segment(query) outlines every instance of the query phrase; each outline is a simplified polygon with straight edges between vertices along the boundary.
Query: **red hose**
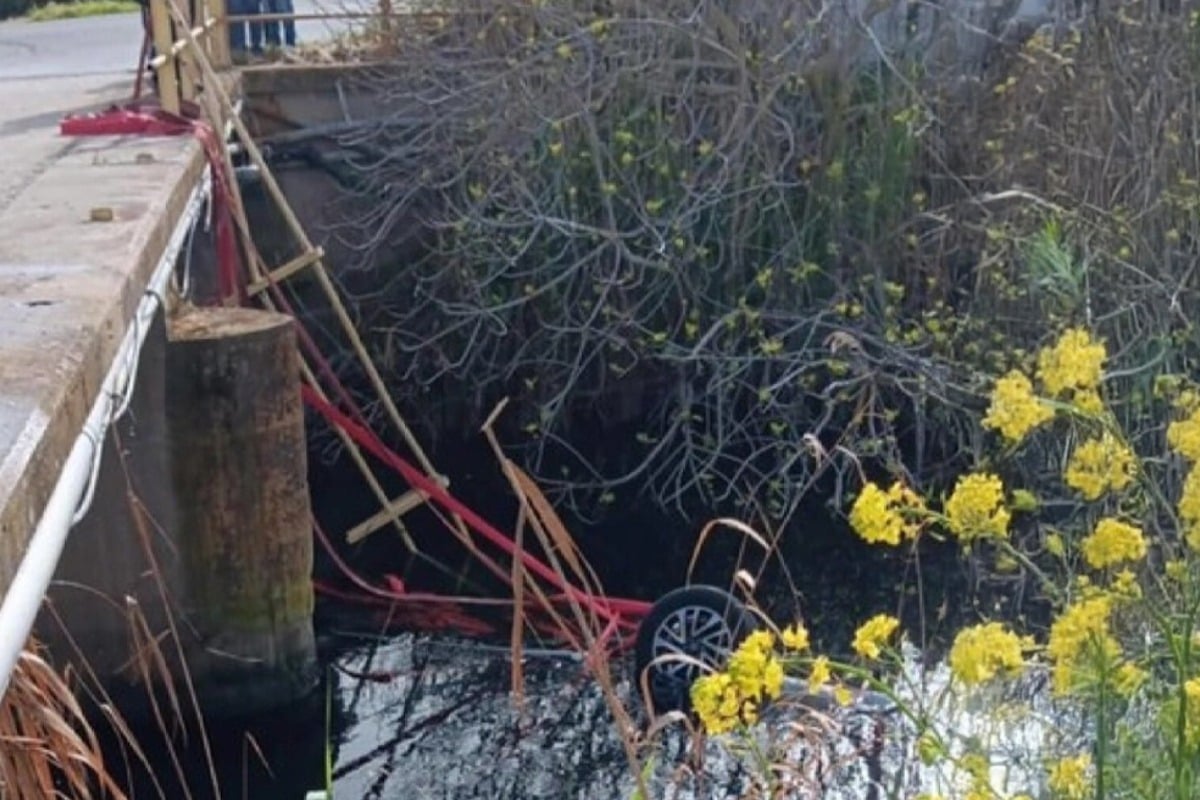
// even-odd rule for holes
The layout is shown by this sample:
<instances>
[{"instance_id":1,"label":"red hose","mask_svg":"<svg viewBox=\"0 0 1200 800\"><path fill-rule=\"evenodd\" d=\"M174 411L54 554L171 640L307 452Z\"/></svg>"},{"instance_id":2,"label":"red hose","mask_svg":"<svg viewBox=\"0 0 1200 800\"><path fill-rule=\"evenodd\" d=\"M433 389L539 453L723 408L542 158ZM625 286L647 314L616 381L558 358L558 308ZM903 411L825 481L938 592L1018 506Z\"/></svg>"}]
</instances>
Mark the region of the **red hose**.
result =
<instances>
[{"instance_id":1,"label":"red hose","mask_svg":"<svg viewBox=\"0 0 1200 800\"><path fill-rule=\"evenodd\" d=\"M616 623L622 627L636 627L637 621L649 611L651 603L633 600L615 600L586 593L567 583L562 576L524 550L518 550L512 540L450 494L438 483L429 478L383 444L374 433L358 424L348 416L320 397L311 387L301 386L301 392L305 403L318 412L329 422L345 432L358 444L386 465L398 472L411 487L427 495L433 501L461 519L477 533L511 557L519 558L525 568L570 599L607 621Z\"/></svg>"},{"instance_id":2,"label":"red hose","mask_svg":"<svg viewBox=\"0 0 1200 800\"><path fill-rule=\"evenodd\" d=\"M294 319L300 345L315 365L318 378L328 383L337 401L349 411L343 411L321 397L311 386L301 386L304 402L417 489L447 511L463 520L470 528L558 592L552 602L576 602L606 622L606 631L635 629L652 605L643 601L596 596L573 587L560 574L524 550L519 550L513 541L384 444L370 428L365 416L296 314L290 301L268 272L268 288L279 309ZM232 211L232 191L221 148L221 142L213 128L200 119L195 105L189 103L183 115L174 115L153 104L136 102L95 114L66 116L59 125L62 136L120 135L173 136L192 134L203 145L213 181L212 200L215 220L220 300L244 303L246 294ZM314 531L339 569L363 594L355 600L378 604L419 603L442 609L440 620L467 632L491 632L492 627L459 611L458 605L511 605L511 601L470 600L373 586L356 575L335 552L326 535L314 518ZM316 587L325 594L350 599L354 596L316 581Z\"/></svg>"}]
</instances>

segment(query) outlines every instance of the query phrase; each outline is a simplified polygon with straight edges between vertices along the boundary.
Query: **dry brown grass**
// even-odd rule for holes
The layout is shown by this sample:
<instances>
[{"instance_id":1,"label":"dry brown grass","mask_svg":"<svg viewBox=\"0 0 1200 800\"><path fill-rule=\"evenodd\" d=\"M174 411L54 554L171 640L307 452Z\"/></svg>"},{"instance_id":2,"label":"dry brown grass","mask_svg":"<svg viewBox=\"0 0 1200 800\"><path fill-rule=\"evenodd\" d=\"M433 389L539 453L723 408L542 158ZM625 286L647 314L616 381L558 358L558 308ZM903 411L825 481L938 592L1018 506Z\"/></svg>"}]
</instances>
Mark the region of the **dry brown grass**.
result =
<instances>
[{"instance_id":1,"label":"dry brown grass","mask_svg":"<svg viewBox=\"0 0 1200 800\"><path fill-rule=\"evenodd\" d=\"M71 672L61 676L43 657L40 646L35 643L21 655L6 693L0 703L0 797L11 800L57 797L85 798L100 797L125 798L124 793L106 770L99 742L70 687Z\"/></svg>"}]
</instances>

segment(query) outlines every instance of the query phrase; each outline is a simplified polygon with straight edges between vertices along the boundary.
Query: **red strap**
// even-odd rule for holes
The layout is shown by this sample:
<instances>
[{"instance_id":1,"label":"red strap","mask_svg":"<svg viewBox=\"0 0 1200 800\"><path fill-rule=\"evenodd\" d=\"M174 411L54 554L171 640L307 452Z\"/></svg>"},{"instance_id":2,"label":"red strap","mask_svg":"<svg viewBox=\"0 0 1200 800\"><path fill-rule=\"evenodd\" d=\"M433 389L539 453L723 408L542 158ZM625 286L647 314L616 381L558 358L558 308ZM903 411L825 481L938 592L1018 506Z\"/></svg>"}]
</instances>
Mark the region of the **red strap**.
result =
<instances>
[{"instance_id":1,"label":"red strap","mask_svg":"<svg viewBox=\"0 0 1200 800\"><path fill-rule=\"evenodd\" d=\"M240 258L231 210L231 194L219 140L212 128L199 117L195 104L186 104L183 115L171 114L155 104L135 102L122 107L114 106L102 112L79 115L69 115L60 122L60 134L66 136L177 136L190 134L196 137L204 149L213 181L212 203L216 229L216 249L218 261L218 288L221 301L236 300L239 304L244 300Z\"/></svg>"},{"instance_id":2,"label":"red strap","mask_svg":"<svg viewBox=\"0 0 1200 800\"><path fill-rule=\"evenodd\" d=\"M323 399L310 386L304 385L301 389L304 402L317 411L330 423L341 429L357 443L386 465L398 472L411 487L429 496L432 500L460 518L477 533L511 557L520 557L524 567L551 586L580 603L604 619L627 627L637 624L622 617L643 617L649 610L651 604L639 601L625 600L614 603L607 598L590 595L568 584L559 574L524 551L519 552L511 540L485 520L451 495L439 484L425 475L383 444L375 434Z\"/></svg>"}]
</instances>

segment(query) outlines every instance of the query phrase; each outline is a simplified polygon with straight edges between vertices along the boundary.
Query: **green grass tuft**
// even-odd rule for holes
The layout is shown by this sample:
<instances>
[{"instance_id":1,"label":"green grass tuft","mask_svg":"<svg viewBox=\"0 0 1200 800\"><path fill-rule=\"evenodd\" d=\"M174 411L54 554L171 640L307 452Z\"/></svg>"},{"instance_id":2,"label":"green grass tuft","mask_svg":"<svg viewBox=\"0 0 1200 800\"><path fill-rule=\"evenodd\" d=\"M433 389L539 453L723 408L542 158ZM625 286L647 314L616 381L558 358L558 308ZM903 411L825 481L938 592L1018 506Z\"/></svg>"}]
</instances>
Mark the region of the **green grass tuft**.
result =
<instances>
[{"instance_id":1,"label":"green grass tuft","mask_svg":"<svg viewBox=\"0 0 1200 800\"><path fill-rule=\"evenodd\" d=\"M114 14L135 13L140 9L136 0L79 0L75 2L53 2L31 9L26 16L30 21L39 22Z\"/></svg>"}]
</instances>

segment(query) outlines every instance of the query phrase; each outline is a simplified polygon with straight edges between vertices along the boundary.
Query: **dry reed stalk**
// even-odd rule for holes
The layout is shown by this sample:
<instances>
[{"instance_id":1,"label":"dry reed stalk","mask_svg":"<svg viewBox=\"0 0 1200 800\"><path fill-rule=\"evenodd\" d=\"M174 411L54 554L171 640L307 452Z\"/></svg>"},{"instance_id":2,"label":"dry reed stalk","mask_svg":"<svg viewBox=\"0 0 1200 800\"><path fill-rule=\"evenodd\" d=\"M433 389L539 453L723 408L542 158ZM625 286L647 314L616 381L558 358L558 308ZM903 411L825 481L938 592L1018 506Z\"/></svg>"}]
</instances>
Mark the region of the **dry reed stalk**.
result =
<instances>
[{"instance_id":1,"label":"dry reed stalk","mask_svg":"<svg viewBox=\"0 0 1200 800\"><path fill-rule=\"evenodd\" d=\"M546 561L561 582L594 596L603 596L600 581L579 551L572 537L550 503L531 478L504 456L492 426L506 403L502 402L489 416L482 430L519 502L520 521L529 525L546 555ZM637 729L628 710L616 690L605 645L608 629L592 609L584 609L576 594L568 592L565 599L582 641L585 660L613 717L622 746L640 797L650 797L638 750ZM559 629L569 631L568 622L522 567L514 567L513 575L520 578L520 587L528 586L541 607ZM513 670L519 669L520 629L513 626Z\"/></svg>"},{"instance_id":2,"label":"dry reed stalk","mask_svg":"<svg viewBox=\"0 0 1200 800\"><path fill-rule=\"evenodd\" d=\"M106 769L98 740L69 686L70 672L64 677L58 674L42 655L40 646L35 642L21 654L8 689L0 703L0 796L8 800L42 800L49 797L89 798L108 797L124 800L125 795Z\"/></svg>"}]
</instances>

